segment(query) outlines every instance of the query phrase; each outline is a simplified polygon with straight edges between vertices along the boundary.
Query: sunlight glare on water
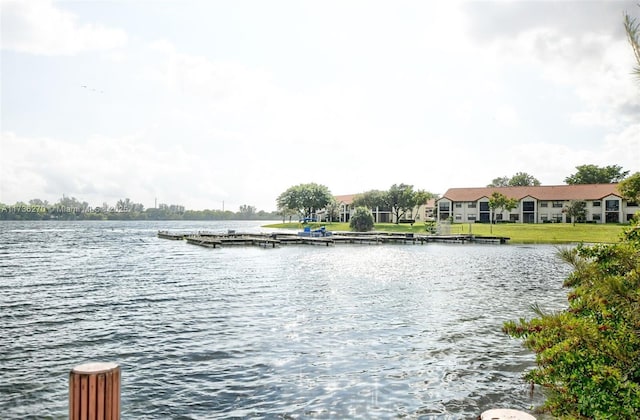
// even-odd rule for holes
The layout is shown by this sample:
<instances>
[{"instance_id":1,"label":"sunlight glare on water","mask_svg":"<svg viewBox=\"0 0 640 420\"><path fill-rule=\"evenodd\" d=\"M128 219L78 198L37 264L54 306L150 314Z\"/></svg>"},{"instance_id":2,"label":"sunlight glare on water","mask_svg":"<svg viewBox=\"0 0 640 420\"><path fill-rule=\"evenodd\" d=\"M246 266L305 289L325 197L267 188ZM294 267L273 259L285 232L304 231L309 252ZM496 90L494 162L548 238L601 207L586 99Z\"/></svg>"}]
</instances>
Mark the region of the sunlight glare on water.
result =
<instances>
[{"instance_id":1,"label":"sunlight glare on water","mask_svg":"<svg viewBox=\"0 0 640 420\"><path fill-rule=\"evenodd\" d=\"M0 409L3 418L65 418L67 411L68 371L75 366L91 361L117 362L122 368L122 418L328 417L333 418L473 418L489 408L506 407L527 410L542 401L539 394L530 395L529 386L520 379L523 371L533 365L534 355L500 332L503 321L533 316L528 306L535 302L548 309L561 309L567 302L561 284L570 270L556 258L554 246L478 245L337 245L330 247L292 245L271 249L244 247L209 249L156 238L157 230L267 232L258 222L2 222L1 231L0 329Z\"/></svg>"}]
</instances>

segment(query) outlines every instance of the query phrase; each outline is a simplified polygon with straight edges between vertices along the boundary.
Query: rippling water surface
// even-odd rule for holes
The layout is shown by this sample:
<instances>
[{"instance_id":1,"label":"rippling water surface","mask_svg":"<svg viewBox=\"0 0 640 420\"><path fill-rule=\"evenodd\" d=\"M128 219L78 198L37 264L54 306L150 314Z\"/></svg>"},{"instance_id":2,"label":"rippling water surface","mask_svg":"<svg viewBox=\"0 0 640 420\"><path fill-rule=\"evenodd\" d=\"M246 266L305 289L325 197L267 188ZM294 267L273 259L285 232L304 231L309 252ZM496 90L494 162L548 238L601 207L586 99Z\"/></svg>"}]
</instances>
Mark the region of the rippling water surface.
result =
<instances>
[{"instance_id":1,"label":"rippling water surface","mask_svg":"<svg viewBox=\"0 0 640 420\"><path fill-rule=\"evenodd\" d=\"M534 356L500 332L504 320L533 316L528 306L535 302L548 309L560 309L566 302L561 283L570 270L556 259L552 246L482 245L340 245L325 247L289 245L274 249L243 247L209 249L156 238L158 229L176 231L265 231L258 222L4 222L0 223L0 411L2 418L63 418L67 416L69 370L89 361L117 362L122 368L122 418L227 418L231 417L352 418L473 418L489 408L508 407L526 410L542 401L521 379L522 371L533 365Z\"/></svg>"}]
</instances>

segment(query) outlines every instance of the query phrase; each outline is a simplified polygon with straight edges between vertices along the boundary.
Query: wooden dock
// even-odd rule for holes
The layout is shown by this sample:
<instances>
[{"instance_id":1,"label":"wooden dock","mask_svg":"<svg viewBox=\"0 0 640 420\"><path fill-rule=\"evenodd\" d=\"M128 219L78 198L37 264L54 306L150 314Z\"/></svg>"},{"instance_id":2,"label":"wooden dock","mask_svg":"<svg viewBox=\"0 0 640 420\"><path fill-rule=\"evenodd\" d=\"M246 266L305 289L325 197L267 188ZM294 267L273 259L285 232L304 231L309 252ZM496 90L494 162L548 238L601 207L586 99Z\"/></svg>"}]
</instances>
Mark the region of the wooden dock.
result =
<instances>
[{"instance_id":1,"label":"wooden dock","mask_svg":"<svg viewBox=\"0 0 640 420\"><path fill-rule=\"evenodd\" d=\"M158 231L157 235L158 237L163 239L178 240L183 240L185 236L184 234L176 233L171 233L167 231Z\"/></svg>"},{"instance_id":2,"label":"wooden dock","mask_svg":"<svg viewBox=\"0 0 640 420\"><path fill-rule=\"evenodd\" d=\"M298 244L328 246L339 244L359 244L374 245L395 243L396 244L454 243L460 244L469 243L481 243L504 244L508 242L509 237L487 236L480 236L467 234L449 235L426 235L410 233L364 232L338 232L334 234L330 233L324 236L314 236L300 235L296 233L281 232L273 233L237 233L233 231L225 234L201 232L190 234L170 233L166 231L158 231L158 237L163 239L178 240L186 240L187 243L209 248L216 248L230 246L257 246L265 248L274 248L284 245L294 245Z\"/></svg>"}]
</instances>

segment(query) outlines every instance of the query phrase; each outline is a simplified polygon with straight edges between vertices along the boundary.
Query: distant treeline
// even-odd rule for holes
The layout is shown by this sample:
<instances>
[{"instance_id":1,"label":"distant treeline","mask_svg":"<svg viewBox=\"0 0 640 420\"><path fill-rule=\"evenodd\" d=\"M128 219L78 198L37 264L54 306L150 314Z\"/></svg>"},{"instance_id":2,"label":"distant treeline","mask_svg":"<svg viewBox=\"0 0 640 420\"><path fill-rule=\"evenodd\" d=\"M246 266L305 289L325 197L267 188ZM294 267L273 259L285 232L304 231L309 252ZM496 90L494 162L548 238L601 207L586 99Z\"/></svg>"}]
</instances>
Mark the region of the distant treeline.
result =
<instances>
[{"instance_id":1,"label":"distant treeline","mask_svg":"<svg viewBox=\"0 0 640 420\"><path fill-rule=\"evenodd\" d=\"M176 205L159 204L157 208L151 208L145 209L142 204L132 202L130 199L119 200L114 207L104 203L99 207L93 207L72 197L63 196L55 205L39 199L30 200L27 204L20 202L10 205L0 203L0 220L276 220L282 216L275 212L256 211L255 207L247 205L241 206L238 212L215 210L185 210L184 206Z\"/></svg>"}]
</instances>

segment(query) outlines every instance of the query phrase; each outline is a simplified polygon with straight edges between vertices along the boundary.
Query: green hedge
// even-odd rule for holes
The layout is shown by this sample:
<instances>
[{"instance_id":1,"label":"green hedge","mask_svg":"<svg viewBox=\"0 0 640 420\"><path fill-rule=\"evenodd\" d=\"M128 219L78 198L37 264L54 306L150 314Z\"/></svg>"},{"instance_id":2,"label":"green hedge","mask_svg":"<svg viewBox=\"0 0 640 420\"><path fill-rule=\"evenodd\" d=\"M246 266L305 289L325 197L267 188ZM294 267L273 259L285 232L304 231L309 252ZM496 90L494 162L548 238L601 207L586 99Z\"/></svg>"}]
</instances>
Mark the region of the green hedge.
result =
<instances>
[{"instance_id":1,"label":"green hedge","mask_svg":"<svg viewBox=\"0 0 640 420\"><path fill-rule=\"evenodd\" d=\"M547 399L542 410L562 418L640 419L640 219L636 218L629 228L625 229L620 242L615 244L603 244L562 249L558 252L564 260L572 264L574 270L563 284L570 289L568 296L568 309L558 313L546 314L534 306L537 317L530 320L509 321L504 324L504 331L513 337L524 339L525 346L536 353L537 367L525 374L525 378L547 389Z\"/></svg>"}]
</instances>

